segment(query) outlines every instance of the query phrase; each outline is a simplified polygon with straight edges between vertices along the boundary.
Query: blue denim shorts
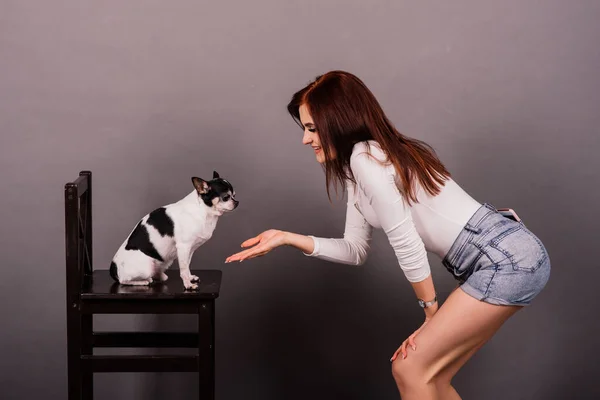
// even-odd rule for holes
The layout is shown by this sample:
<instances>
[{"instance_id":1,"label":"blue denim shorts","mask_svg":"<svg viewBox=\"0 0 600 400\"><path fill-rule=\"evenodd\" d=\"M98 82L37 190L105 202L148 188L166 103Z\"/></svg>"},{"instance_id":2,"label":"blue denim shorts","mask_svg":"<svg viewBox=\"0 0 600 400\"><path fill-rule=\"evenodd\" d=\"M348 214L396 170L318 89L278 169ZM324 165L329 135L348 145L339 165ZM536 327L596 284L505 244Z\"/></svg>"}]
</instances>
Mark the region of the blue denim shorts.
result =
<instances>
[{"instance_id":1,"label":"blue denim shorts","mask_svg":"<svg viewBox=\"0 0 600 400\"><path fill-rule=\"evenodd\" d=\"M493 304L527 306L545 286L549 279L551 267L549 256L542 242L521 222L517 222L502 215L491 205L485 203L475 213L464 227L442 262L460 283L460 287L468 294L479 300Z\"/></svg>"}]
</instances>

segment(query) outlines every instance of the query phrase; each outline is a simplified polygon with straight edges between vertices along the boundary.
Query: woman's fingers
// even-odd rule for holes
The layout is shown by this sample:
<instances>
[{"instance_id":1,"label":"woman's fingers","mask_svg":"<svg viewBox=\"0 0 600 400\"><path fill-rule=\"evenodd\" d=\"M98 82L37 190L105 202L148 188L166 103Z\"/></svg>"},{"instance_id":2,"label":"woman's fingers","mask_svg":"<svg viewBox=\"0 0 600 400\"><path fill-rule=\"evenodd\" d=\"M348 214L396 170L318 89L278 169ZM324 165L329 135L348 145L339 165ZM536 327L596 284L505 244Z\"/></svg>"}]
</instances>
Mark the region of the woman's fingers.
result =
<instances>
[{"instance_id":1,"label":"woman's fingers","mask_svg":"<svg viewBox=\"0 0 600 400\"><path fill-rule=\"evenodd\" d=\"M406 358L406 341L402 343L402 344L395 352L390 360L392 362L399 356L401 356L402 359Z\"/></svg>"},{"instance_id":2,"label":"woman's fingers","mask_svg":"<svg viewBox=\"0 0 600 400\"><path fill-rule=\"evenodd\" d=\"M246 255L250 252L254 250L255 250L255 248L251 248L239 252L234 254L227 257L225 261L226 263L234 261L239 261L241 256L242 257ZM244 247L248 247L254 245L260 241L260 236L255 236L257 237L251 238L243 242L241 246Z\"/></svg>"},{"instance_id":3,"label":"woman's fingers","mask_svg":"<svg viewBox=\"0 0 600 400\"><path fill-rule=\"evenodd\" d=\"M266 253L251 253L243 257L239 260L240 262L254 258L262 255Z\"/></svg>"},{"instance_id":4,"label":"woman's fingers","mask_svg":"<svg viewBox=\"0 0 600 400\"><path fill-rule=\"evenodd\" d=\"M406 351L407 341L405 341L402 343L401 350L402 358L405 359L407 355Z\"/></svg>"},{"instance_id":5,"label":"woman's fingers","mask_svg":"<svg viewBox=\"0 0 600 400\"><path fill-rule=\"evenodd\" d=\"M250 248L234 254L226 258L225 263L236 261L241 261L263 255L267 253L274 248L282 244L277 244L277 240L272 239L277 236L276 235L278 231L268 230L252 238L248 239L241 244L242 249L243 248L251 247Z\"/></svg>"},{"instance_id":6,"label":"woman's fingers","mask_svg":"<svg viewBox=\"0 0 600 400\"><path fill-rule=\"evenodd\" d=\"M393 362L398 356L400 354L401 348L399 347L394 353L391 359L389 360Z\"/></svg>"},{"instance_id":7,"label":"woman's fingers","mask_svg":"<svg viewBox=\"0 0 600 400\"><path fill-rule=\"evenodd\" d=\"M414 352L415 349L416 351L416 344L414 340L415 336L414 334L410 336L408 340L408 344L410 345Z\"/></svg>"},{"instance_id":8,"label":"woman's fingers","mask_svg":"<svg viewBox=\"0 0 600 400\"><path fill-rule=\"evenodd\" d=\"M240 258L239 262L249 259L264 255L264 254L268 253L268 250L264 250L266 249L259 247L257 247Z\"/></svg>"},{"instance_id":9,"label":"woman's fingers","mask_svg":"<svg viewBox=\"0 0 600 400\"><path fill-rule=\"evenodd\" d=\"M226 258L225 263L234 262L232 261L237 261L239 258L239 253L230 256Z\"/></svg>"},{"instance_id":10,"label":"woman's fingers","mask_svg":"<svg viewBox=\"0 0 600 400\"><path fill-rule=\"evenodd\" d=\"M239 261L243 256L247 255L250 250L246 250L239 252L228 257L225 262Z\"/></svg>"},{"instance_id":11,"label":"woman's fingers","mask_svg":"<svg viewBox=\"0 0 600 400\"><path fill-rule=\"evenodd\" d=\"M241 247L246 247L251 246L259 242L260 240L260 235L258 236L256 236L245 241L241 244Z\"/></svg>"},{"instance_id":12,"label":"woman's fingers","mask_svg":"<svg viewBox=\"0 0 600 400\"><path fill-rule=\"evenodd\" d=\"M226 263L236 261L242 261L259 256L266 254L269 250L264 245L260 245L249 249L245 250L230 256L225 260Z\"/></svg>"},{"instance_id":13,"label":"woman's fingers","mask_svg":"<svg viewBox=\"0 0 600 400\"><path fill-rule=\"evenodd\" d=\"M427 320L426 320L421 327L406 339L394 354L390 360L390 361L394 361L397 357L399 355L401 355L404 360L407 356L407 346L411 347L413 351L416 351L416 344L415 339L417 335L418 335L420 331L427 322Z\"/></svg>"}]
</instances>

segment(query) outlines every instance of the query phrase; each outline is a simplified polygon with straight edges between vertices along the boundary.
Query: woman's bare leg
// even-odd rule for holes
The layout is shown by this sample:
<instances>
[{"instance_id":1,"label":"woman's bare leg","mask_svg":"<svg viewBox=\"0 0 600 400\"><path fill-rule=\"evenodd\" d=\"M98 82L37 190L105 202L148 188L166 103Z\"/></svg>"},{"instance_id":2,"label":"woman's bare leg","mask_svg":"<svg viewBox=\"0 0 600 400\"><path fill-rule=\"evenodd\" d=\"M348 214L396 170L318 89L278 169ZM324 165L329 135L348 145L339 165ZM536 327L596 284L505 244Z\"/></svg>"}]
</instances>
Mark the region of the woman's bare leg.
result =
<instances>
[{"instance_id":1,"label":"woman's bare leg","mask_svg":"<svg viewBox=\"0 0 600 400\"><path fill-rule=\"evenodd\" d=\"M459 289L453 291L437 312L415 338L416 350L408 349L406 359L399 357L392 363L392 372L403 400L425 400L429 399L452 400L460 398L450 383L453 377L472 355L492 337L507 319L521 308L517 306L498 306L477 300Z\"/></svg>"}]
</instances>

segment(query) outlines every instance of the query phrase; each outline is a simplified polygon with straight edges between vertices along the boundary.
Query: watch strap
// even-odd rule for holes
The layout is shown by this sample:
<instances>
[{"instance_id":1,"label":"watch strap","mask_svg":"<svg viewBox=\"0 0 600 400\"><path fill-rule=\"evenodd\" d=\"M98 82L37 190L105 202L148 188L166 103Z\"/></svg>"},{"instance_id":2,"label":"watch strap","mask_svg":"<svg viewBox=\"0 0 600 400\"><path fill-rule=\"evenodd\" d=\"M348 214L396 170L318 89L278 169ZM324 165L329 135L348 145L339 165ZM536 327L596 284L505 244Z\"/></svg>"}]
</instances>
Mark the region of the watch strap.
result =
<instances>
[{"instance_id":1,"label":"watch strap","mask_svg":"<svg viewBox=\"0 0 600 400\"><path fill-rule=\"evenodd\" d=\"M437 293L434 297L434 299L429 301L425 301L421 299L418 299L418 301L419 305L423 308L427 308L432 306L433 305L437 302Z\"/></svg>"}]
</instances>

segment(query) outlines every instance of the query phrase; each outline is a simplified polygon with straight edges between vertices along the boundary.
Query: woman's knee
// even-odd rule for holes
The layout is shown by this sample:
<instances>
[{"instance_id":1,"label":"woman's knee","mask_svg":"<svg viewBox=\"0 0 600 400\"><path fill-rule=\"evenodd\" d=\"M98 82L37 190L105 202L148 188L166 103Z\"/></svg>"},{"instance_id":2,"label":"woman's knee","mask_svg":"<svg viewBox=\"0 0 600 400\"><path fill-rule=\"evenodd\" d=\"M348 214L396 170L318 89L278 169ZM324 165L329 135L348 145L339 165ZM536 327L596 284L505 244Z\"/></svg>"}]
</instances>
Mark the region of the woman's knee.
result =
<instances>
[{"instance_id":1,"label":"woman's knee","mask_svg":"<svg viewBox=\"0 0 600 400\"><path fill-rule=\"evenodd\" d=\"M405 359L397 358L392 364L392 374L399 387L409 387L415 385L433 385L441 387L446 387L450 385L450 377L443 373L437 373L433 366L424 362L414 355L410 355Z\"/></svg>"},{"instance_id":2,"label":"woman's knee","mask_svg":"<svg viewBox=\"0 0 600 400\"><path fill-rule=\"evenodd\" d=\"M407 387L413 385L425 384L428 383L427 372L427 366L422 363L417 357L409 355L405 360L399 357L392 363L392 374L396 382L399 387Z\"/></svg>"}]
</instances>

